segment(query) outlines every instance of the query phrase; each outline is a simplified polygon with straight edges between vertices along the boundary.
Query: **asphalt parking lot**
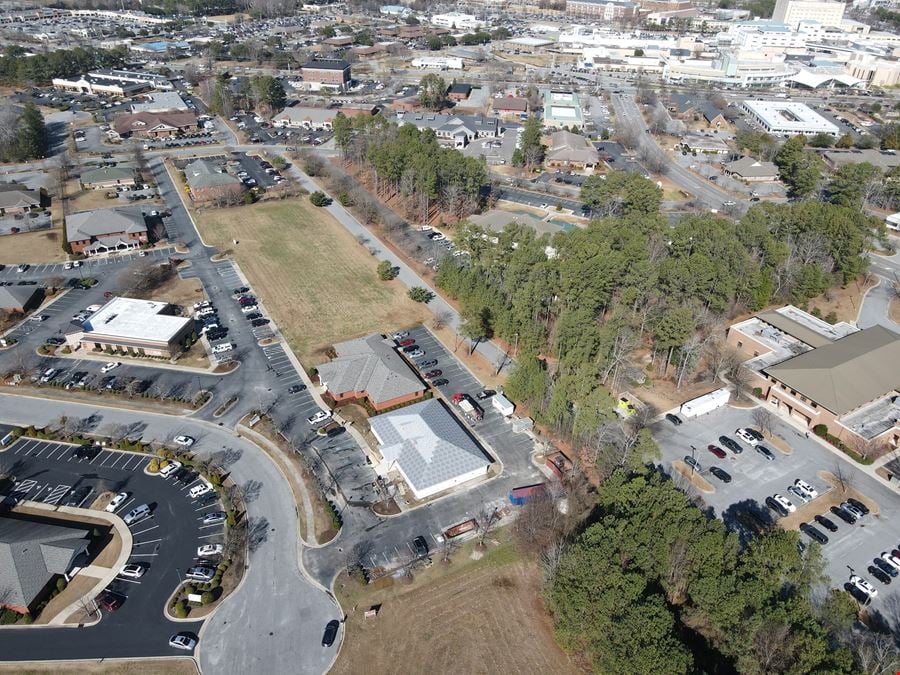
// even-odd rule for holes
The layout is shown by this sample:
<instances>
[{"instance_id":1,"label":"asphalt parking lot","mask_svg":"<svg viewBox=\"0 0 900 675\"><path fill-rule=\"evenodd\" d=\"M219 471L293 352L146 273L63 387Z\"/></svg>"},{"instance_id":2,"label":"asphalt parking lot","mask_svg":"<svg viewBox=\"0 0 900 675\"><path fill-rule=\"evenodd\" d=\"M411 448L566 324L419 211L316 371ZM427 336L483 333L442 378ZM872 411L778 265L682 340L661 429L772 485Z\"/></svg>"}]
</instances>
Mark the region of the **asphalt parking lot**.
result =
<instances>
[{"instance_id":1,"label":"asphalt parking lot","mask_svg":"<svg viewBox=\"0 0 900 675\"><path fill-rule=\"evenodd\" d=\"M108 587L127 598L116 612L104 612L99 624L77 630L48 628L34 631L0 631L0 648L6 661L33 658L36 649L52 643L54 659L173 655L180 652L168 646L168 638L177 631L199 632L200 622L174 623L165 618L162 611L165 602L180 582L186 569L196 562L196 548L205 543L224 543L224 524L203 526L201 520L205 512L222 509L218 499L191 500L187 492L194 481L183 483L143 473L150 456L104 449L91 460L78 460L73 455L74 445L29 439L23 437L0 454L0 472L16 477L9 496L51 504L66 504L74 497L82 508L86 508L103 492L129 492L129 497L115 513L123 515L139 504L148 503L153 509L151 516L130 526L135 541L128 563L140 563L148 569L140 579L118 578Z\"/></svg>"},{"instance_id":2,"label":"asphalt parking lot","mask_svg":"<svg viewBox=\"0 0 900 675\"><path fill-rule=\"evenodd\" d=\"M7 264L0 272L0 280L9 281L44 279L48 280L60 276L71 277L76 279L94 276L94 272L105 272L110 267L129 264L141 256L139 251L131 250L82 260L81 267L65 270L65 263L43 263L31 264L27 272L18 272L16 264ZM166 258L175 251L172 247L166 246L157 248L147 249L144 256L150 260ZM31 261L21 261L27 264Z\"/></svg>"},{"instance_id":3,"label":"asphalt parking lot","mask_svg":"<svg viewBox=\"0 0 900 675\"><path fill-rule=\"evenodd\" d=\"M900 501L896 493L873 478L777 417L774 421L774 430L794 451L786 455L769 443L762 443L774 451L775 461L769 461L744 442L739 441L744 451L739 456L726 449L727 459L718 459L706 449L712 443L721 446L717 438L722 434L738 440L734 433L738 427L752 426L750 410L725 407L696 419L685 419L683 425L676 427L664 420L653 426L653 433L662 451L662 465L667 472L672 472L671 463L691 454L691 446L696 447L695 456L702 466L702 475L716 490L711 494L699 493L706 504L730 526L735 526L737 512L749 510L764 514L775 520L778 516L765 506L765 498L777 493L790 498L811 524L816 513L825 515L838 526L837 532L831 533L816 525L830 540L821 548L827 564L826 570L836 587L844 584L852 569L875 585L880 594L873 603L875 610L891 596L900 596L900 583L884 586L866 571L873 558L900 546ZM823 502L831 498L829 485L818 472L825 471L835 474L841 466L852 487L877 505L878 509L851 526L829 512ZM786 489L800 477L818 490L819 496L804 507ZM721 467L732 476L732 483L724 484L709 473L710 466ZM807 535L801 534L801 541L812 542Z\"/></svg>"}]
</instances>

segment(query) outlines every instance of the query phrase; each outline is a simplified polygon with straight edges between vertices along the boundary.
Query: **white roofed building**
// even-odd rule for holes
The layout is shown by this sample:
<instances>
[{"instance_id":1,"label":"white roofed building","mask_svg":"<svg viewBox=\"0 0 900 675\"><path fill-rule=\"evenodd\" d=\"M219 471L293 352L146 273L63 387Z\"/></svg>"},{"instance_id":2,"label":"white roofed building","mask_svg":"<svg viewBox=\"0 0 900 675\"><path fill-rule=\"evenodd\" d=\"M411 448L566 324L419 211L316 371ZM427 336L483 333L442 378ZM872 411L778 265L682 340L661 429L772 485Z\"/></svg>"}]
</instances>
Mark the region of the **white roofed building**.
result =
<instances>
[{"instance_id":1,"label":"white roofed building","mask_svg":"<svg viewBox=\"0 0 900 675\"><path fill-rule=\"evenodd\" d=\"M757 122L763 129L769 133L781 135L796 135L800 134L811 136L820 133L826 133L836 137L840 134L838 127L802 103L790 101L769 101L745 100L741 106L742 110Z\"/></svg>"}]
</instances>

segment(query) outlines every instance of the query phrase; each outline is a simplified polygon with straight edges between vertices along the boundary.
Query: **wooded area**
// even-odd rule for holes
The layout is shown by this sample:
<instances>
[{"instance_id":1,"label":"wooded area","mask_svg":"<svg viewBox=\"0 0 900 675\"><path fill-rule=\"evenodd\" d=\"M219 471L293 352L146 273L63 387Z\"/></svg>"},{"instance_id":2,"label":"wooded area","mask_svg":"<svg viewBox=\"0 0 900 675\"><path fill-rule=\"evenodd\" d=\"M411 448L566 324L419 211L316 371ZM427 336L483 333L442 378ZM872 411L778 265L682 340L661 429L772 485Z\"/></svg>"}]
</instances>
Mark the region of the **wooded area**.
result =
<instances>
[{"instance_id":1,"label":"wooded area","mask_svg":"<svg viewBox=\"0 0 900 675\"><path fill-rule=\"evenodd\" d=\"M116 68L124 65L127 52L126 48L120 46L110 50L78 47L71 49L26 55L26 50L18 46L8 46L3 51L3 55L0 59L0 82L23 85L28 84L49 84L53 78L66 77L80 75L99 68Z\"/></svg>"}]
</instances>

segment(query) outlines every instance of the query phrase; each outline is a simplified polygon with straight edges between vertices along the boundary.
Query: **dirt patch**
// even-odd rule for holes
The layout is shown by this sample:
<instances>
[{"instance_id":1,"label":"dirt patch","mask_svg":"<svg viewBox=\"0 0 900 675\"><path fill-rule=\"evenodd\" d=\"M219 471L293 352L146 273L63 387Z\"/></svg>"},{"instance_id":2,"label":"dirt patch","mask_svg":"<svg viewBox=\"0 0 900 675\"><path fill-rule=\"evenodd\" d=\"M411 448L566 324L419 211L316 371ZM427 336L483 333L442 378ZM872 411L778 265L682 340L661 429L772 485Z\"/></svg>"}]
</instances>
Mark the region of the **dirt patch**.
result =
<instances>
[{"instance_id":1,"label":"dirt patch","mask_svg":"<svg viewBox=\"0 0 900 675\"><path fill-rule=\"evenodd\" d=\"M133 281L124 294L130 297L141 299L155 299L184 307L190 311L193 304L203 298L204 290L200 281L196 278L182 279L174 268L170 266L163 266L158 263L144 262L138 270L129 270Z\"/></svg>"},{"instance_id":2,"label":"dirt patch","mask_svg":"<svg viewBox=\"0 0 900 675\"><path fill-rule=\"evenodd\" d=\"M376 276L377 260L327 212L312 206L307 200L284 200L231 209L216 209L193 214L205 241L221 249L233 248L233 255L285 335L290 346L307 366L325 361L323 349L336 342L377 332L382 333L423 321L430 315L426 307L409 299L401 281L382 282Z\"/></svg>"},{"instance_id":3,"label":"dirt patch","mask_svg":"<svg viewBox=\"0 0 900 675\"><path fill-rule=\"evenodd\" d=\"M891 320L900 325L900 297L893 297L890 303L889 310L889 316Z\"/></svg>"},{"instance_id":4,"label":"dirt patch","mask_svg":"<svg viewBox=\"0 0 900 675\"><path fill-rule=\"evenodd\" d=\"M632 389L641 401L652 405L660 412L670 410L679 406L684 402L713 391L721 387L721 383L715 382L700 382L684 384L680 389L676 389L674 383L667 379L657 379L651 381L648 376L648 383Z\"/></svg>"},{"instance_id":5,"label":"dirt patch","mask_svg":"<svg viewBox=\"0 0 900 675\"><path fill-rule=\"evenodd\" d=\"M16 264L24 262L33 263L47 263L64 261L66 257L61 245L61 232L57 229L0 236L0 264Z\"/></svg>"},{"instance_id":6,"label":"dirt patch","mask_svg":"<svg viewBox=\"0 0 900 675\"><path fill-rule=\"evenodd\" d=\"M810 313L816 310L824 318L833 312L837 321L852 322L856 321L862 301L862 297L868 289L878 284L879 278L872 275L866 284L863 275L850 282L844 287L839 287L827 290L823 295L809 301L808 305Z\"/></svg>"},{"instance_id":7,"label":"dirt patch","mask_svg":"<svg viewBox=\"0 0 900 675\"><path fill-rule=\"evenodd\" d=\"M582 672L573 660L554 643L551 622L540 600L540 574L536 565L519 558L508 544L490 548L477 562L470 559L471 542L454 554L450 565L439 562L417 573L411 583L396 583L390 576L366 587L342 574L335 587L347 614L346 637L339 656L331 672L337 675L348 675L360 672L552 673L566 675ZM376 618L364 618L365 611L374 605L382 606Z\"/></svg>"},{"instance_id":8,"label":"dirt patch","mask_svg":"<svg viewBox=\"0 0 900 675\"><path fill-rule=\"evenodd\" d=\"M464 363L475 375L480 382L490 387L498 387L505 383L510 369L508 365L499 376L496 372L496 367L478 352L470 355L465 341L448 327L444 327L438 330L431 328L432 332L449 352L453 353L455 357Z\"/></svg>"},{"instance_id":9,"label":"dirt patch","mask_svg":"<svg viewBox=\"0 0 900 675\"><path fill-rule=\"evenodd\" d=\"M765 435L766 444L770 445L786 456L793 454L793 449L785 440L778 436Z\"/></svg>"},{"instance_id":10,"label":"dirt patch","mask_svg":"<svg viewBox=\"0 0 900 675\"><path fill-rule=\"evenodd\" d=\"M674 460L672 463L673 468L687 480L697 489L704 493L711 494L716 491L714 487L699 474L690 470L692 469L681 460Z\"/></svg>"},{"instance_id":11,"label":"dirt patch","mask_svg":"<svg viewBox=\"0 0 900 675\"><path fill-rule=\"evenodd\" d=\"M125 395L92 392L72 389L67 391L63 389L54 387L39 387L19 384L13 392L18 395L37 397L65 401L75 400L88 403L120 408L142 412L150 411L176 415L181 415L193 411L193 409L165 401L135 398L129 398Z\"/></svg>"},{"instance_id":12,"label":"dirt patch","mask_svg":"<svg viewBox=\"0 0 900 675\"><path fill-rule=\"evenodd\" d=\"M92 591L99 581L96 577L90 576L86 574L78 574L70 581L64 590L52 599L43 610L35 621L34 625L47 625L62 610L74 602L86 595L91 595Z\"/></svg>"},{"instance_id":13,"label":"dirt patch","mask_svg":"<svg viewBox=\"0 0 900 675\"><path fill-rule=\"evenodd\" d=\"M854 488L845 478L843 484L835 474L825 470L817 471L817 476L832 486L841 498L841 501L846 501L847 498L853 498L862 502L870 511L872 515L877 515L881 512L878 504Z\"/></svg>"},{"instance_id":14,"label":"dirt patch","mask_svg":"<svg viewBox=\"0 0 900 675\"><path fill-rule=\"evenodd\" d=\"M69 675L198 675L199 671L193 659L177 657L165 657L167 658L136 660L121 660L113 659L94 662L78 661L57 661L42 663L16 663L0 664L0 673L12 673L16 675L36 675L65 673Z\"/></svg>"}]
</instances>

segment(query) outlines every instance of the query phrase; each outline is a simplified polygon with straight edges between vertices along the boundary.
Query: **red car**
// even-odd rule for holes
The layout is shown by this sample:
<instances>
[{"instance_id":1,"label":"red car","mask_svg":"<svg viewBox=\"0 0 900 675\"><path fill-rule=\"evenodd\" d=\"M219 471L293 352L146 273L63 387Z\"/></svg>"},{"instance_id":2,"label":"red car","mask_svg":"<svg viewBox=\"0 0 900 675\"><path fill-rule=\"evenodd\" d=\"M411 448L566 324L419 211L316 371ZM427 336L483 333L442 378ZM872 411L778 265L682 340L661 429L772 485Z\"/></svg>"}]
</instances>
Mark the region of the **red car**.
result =
<instances>
[{"instance_id":1,"label":"red car","mask_svg":"<svg viewBox=\"0 0 900 675\"><path fill-rule=\"evenodd\" d=\"M125 597L117 593L105 589L101 594L97 596L96 601L100 607L110 612L116 611L124 603Z\"/></svg>"},{"instance_id":2,"label":"red car","mask_svg":"<svg viewBox=\"0 0 900 675\"><path fill-rule=\"evenodd\" d=\"M452 399L453 403L458 403L462 400L468 398L468 394L458 392L453 394Z\"/></svg>"},{"instance_id":3,"label":"red car","mask_svg":"<svg viewBox=\"0 0 900 675\"><path fill-rule=\"evenodd\" d=\"M723 449L713 444L708 445L708 450L719 459L725 459L727 455Z\"/></svg>"},{"instance_id":4,"label":"red car","mask_svg":"<svg viewBox=\"0 0 900 675\"><path fill-rule=\"evenodd\" d=\"M113 297L113 293L108 291L104 293L104 297L105 299L109 299Z\"/></svg>"},{"instance_id":5,"label":"red car","mask_svg":"<svg viewBox=\"0 0 900 675\"><path fill-rule=\"evenodd\" d=\"M246 306L256 304L256 298L251 296L244 296L240 298L239 297L238 301L241 306Z\"/></svg>"},{"instance_id":6,"label":"red car","mask_svg":"<svg viewBox=\"0 0 900 675\"><path fill-rule=\"evenodd\" d=\"M425 373L424 378L427 380L431 380L438 377L442 374L442 370L436 369Z\"/></svg>"},{"instance_id":7,"label":"red car","mask_svg":"<svg viewBox=\"0 0 900 675\"><path fill-rule=\"evenodd\" d=\"M415 340L412 338L408 338L396 343L401 347L406 347L415 344Z\"/></svg>"}]
</instances>

